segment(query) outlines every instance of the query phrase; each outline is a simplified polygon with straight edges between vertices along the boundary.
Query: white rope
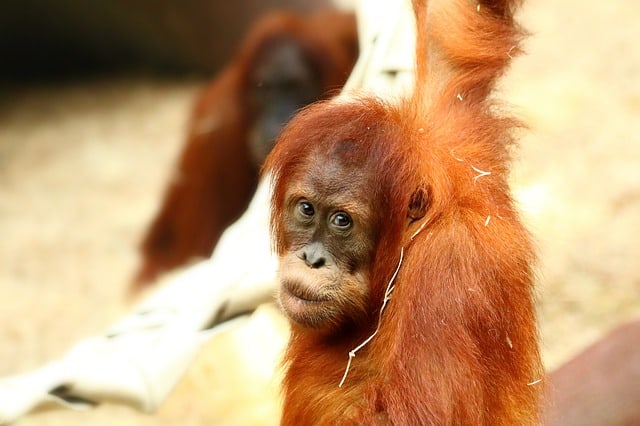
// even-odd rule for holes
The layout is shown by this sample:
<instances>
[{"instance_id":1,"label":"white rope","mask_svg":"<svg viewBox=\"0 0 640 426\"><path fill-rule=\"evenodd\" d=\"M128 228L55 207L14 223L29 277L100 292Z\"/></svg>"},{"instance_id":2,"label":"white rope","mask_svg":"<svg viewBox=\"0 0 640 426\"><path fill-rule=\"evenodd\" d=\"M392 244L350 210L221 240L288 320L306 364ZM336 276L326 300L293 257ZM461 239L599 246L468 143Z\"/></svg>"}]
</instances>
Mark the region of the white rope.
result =
<instances>
[{"instance_id":1,"label":"white rope","mask_svg":"<svg viewBox=\"0 0 640 426\"><path fill-rule=\"evenodd\" d=\"M351 363L357 352L372 340L378 334L381 324L382 314L386 306L395 287L393 283L400 269L404 255L404 247L401 248L399 261L395 271L388 284L384 296L382 306L379 313L378 323L375 331L357 347L350 351L347 365L343 376L340 382L339 387L343 385L349 372Z\"/></svg>"},{"instance_id":2,"label":"white rope","mask_svg":"<svg viewBox=\"0 0 640 426\"><path fill-rule=\"evenodd\" d=\"M391 294L395 287L394 282L398 274L404 258L404 247L402 247L400 253L398 264L386 288L382 304L379 314L377 326L374 332L360 344L348 353L348 361L342 378L339 384L340 389L346 380L353 358L355 358L357 352L365 346L376 336L379 331L381 326L382 316L384 310L391 298ZM410 242L423 230L428 222L428 220L425 220L416 232L414 232L410 238Z\"/></svg>"}]
</instances>

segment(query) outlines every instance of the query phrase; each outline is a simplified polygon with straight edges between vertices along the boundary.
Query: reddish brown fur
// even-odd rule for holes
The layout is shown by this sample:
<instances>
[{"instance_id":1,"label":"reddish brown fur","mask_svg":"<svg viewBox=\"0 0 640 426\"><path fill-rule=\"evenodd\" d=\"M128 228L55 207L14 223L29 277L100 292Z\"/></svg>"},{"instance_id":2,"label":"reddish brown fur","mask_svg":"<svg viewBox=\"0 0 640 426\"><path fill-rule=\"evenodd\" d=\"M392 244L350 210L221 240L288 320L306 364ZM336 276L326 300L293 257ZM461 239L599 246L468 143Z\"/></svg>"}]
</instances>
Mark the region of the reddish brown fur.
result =
<instances>
[{"instance_id":1,"label":"reddish brown fur","mask_svg":"<svg viewBox=\"0 0 640 426\"><path fill-rule=\"evenodd\" d=\"M258 23L248 35L231 62L211 83L197 99L191 117L188 136L173 179L166 190L162 204L145 235L141 247L142 262L133 283L138 286L155 278L157 274L183 264L192 258L209 256L222 232L245 209L256 186L259 166L251 160L247 146L248 133L255 116L248 99L250 91L248 72L256 61L264 45L280 38L291 39L300 45L313 61L326 95L333 93L343 84L353 64L357 50L357 42L354 17L348 14L326 13L306 18L288 13L273 13Z\"/></svg>"},{"instance_id":2,"label":"reddish brown fur","mask_svg":"<svg viewBox=\"0 0 640 426\"><path fill-rule=\"evenodd\" d=\"M285 359L283 424L510 425L536 424L543 374L539 357L533 295L532 265L535 257L530 239L515 210L507 182L512 120L495 115L495 106L488 98L495 81L516 51L520 35L512 19L513 1L482 2L479 14L474 3L463 0L414 1L418 21L417 86L413 98L395 105L369 98L324 102L306 109L285 128L264 169L274 176L272 227L277 253L282 256L288 249L282 233L286 189L315 162L324 162L341 140L356 140L361 164L373 180L370 190L371 205L377 213L370 224L378 232L370 279L370 298L364 326L345 328L328 334L294 324ZM343 388L337 387L346 367L348 353L370 335L376 326L385 288L396 267L403 246L405 254L390 302L382 316L379 334L357 354ZM425 217L413 223L408 221L408 207L417 188L427 189L430 204ZM423 222L427 225L412 241L411 236Z\"/></svg>"}]
</instances>

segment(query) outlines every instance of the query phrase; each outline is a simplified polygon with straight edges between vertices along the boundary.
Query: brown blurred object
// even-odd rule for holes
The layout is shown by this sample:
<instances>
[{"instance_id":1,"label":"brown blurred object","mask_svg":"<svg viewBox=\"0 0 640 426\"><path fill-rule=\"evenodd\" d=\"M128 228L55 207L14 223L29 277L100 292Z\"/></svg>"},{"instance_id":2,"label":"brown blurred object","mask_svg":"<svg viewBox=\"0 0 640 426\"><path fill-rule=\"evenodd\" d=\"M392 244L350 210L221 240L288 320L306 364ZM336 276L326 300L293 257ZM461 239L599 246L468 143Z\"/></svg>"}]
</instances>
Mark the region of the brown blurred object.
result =
<instances>
[{"instance_id":1,"label":"brown blurred object","mask_svg":"<svg viewBox=\"0 0 640 426\"><path fill-rule=\"evenodd\" d=\"M134 290L157 277L160 273L182 265L193 258L209 256L222 232L246 207L257 185L259 169L279 130L295 111L304 105L336 93L346 80L357 56L357 39L354 15L335 12L328 12L307 17L282 12L268 15L254 26L230 63L205 89L195 103L185 146L160 208L143 239L141 247L142 262L134 279Z\"/></svg>"},{"instance_id":2,"label":"brown blurred object","mask_svg":"<svg viewBox=\"0 0 640 426\"><path fill-rule=\"evenodd\" d=\"M555 371L550 375L549 394L549 405L545 413L547 426L625 426L640 425L640 320L618 327Z\"/></svg>"}]
</instances>

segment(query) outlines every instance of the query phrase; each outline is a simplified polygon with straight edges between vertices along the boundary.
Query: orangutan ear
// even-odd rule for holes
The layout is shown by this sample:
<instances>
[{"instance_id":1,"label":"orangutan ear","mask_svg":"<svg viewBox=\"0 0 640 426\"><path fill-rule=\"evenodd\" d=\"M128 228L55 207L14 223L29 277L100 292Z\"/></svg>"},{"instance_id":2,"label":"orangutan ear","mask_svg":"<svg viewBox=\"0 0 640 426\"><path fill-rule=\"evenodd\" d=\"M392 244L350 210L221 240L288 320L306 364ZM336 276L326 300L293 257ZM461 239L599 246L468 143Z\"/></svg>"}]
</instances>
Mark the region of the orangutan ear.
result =
<instances>
[{"instance_id":1,"label":"orangutan ear","mask_svg":"<svg viewBox=\"0 0 640 426\"><path fill-rule=\"evenodd\" d=\"M408 219L409 223L413 222L420 219L425 216L430 204L431 192L429 186L421 186L415 190L411 197L408 208Z\"/></svg>"}]
</instances>

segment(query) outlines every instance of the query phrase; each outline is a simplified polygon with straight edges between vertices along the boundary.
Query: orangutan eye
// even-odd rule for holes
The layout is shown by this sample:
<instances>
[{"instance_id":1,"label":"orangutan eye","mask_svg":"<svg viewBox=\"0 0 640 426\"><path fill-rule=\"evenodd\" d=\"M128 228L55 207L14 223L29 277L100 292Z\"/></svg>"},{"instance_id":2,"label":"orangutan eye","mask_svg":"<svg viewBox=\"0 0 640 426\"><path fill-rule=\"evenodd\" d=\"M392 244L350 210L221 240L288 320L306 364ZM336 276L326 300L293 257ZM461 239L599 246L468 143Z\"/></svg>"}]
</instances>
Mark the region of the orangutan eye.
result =
<instances>
[{"instance_id":1,"label":"orangutan eye","mask_svg":"<svg viewBox=\"0 0 640 426\"><path fill-rule=\"evenodd\" d=\"M343 212L337 212L332 215L330 220L331 224L336 227L343 230L349 228L352 224L352 219L347 213Z\"/></svg>"},{"instance_id":2,"label":"orangutan eye","mask_svg":"<svg viewBox=\"0 0 640 426\"><path fill-rule=\"evenodd\" d=\"M314 216L315 212L313 205L309 202L305 200L303 200L298 203L298 210L303 217L310 218Z\"/></svg>"}]
</instances>

